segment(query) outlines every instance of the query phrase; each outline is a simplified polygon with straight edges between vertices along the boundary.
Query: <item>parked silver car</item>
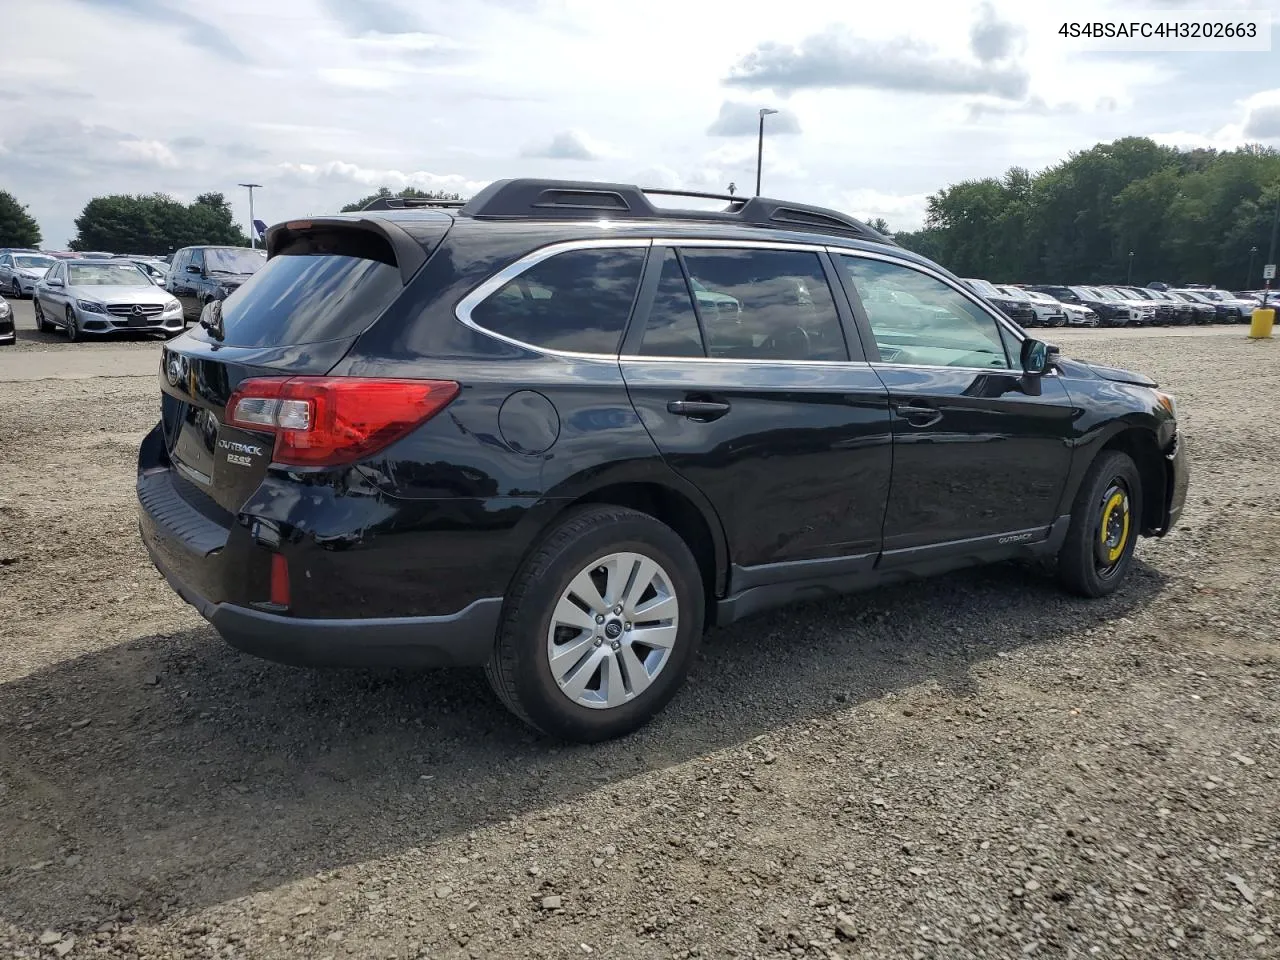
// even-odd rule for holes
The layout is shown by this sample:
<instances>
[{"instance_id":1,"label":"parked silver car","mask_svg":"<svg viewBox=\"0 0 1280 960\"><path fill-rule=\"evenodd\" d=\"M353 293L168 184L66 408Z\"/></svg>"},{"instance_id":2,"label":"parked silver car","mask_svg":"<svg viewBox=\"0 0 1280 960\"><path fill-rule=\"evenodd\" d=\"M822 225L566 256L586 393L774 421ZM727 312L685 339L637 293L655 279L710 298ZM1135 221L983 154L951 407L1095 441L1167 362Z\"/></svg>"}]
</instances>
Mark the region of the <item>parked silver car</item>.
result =
<instances>
[{"instance_id":1,"label":"parked silver car","mask_svg":"<svg viewBox=\"0 0 1280 960\"><path fill-rule=\"evenodd\" d=\"M35 287L33 307L37 328L43 332L62 327L71 341L76 340L87 334L105 334L122 331L163 333L168 337L176 336L185 329L181 304L170 294L153 284L143 272L131 262L116 260L70 260L56 263Z\"/></svg>"},{"instance_id":2,"label":"parked silver car","mask_svg":"<svg viewBox=\"0 0 1280 960\"><path fill-rule=\"evenodd\" d=\"M30 295L39 279L44 276L48 269L57 262L54 258L38 253L30 253L14 251L0 254L0 291L15 298L19 298Z\"/></svg>"}]
</instances>

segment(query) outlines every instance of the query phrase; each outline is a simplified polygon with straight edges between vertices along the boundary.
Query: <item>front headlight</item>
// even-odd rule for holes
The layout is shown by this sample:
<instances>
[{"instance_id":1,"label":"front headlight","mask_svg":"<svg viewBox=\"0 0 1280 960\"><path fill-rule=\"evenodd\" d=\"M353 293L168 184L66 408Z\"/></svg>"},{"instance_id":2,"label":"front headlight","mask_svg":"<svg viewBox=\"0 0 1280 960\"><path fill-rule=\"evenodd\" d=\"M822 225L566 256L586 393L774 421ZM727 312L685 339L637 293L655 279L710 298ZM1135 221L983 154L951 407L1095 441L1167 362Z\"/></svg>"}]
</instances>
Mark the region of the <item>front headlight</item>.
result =
<instances>
[{"instance_id":1,"label":"front headlight","mask_svg":"<svg viewBox=\"0 0 1280 960\"><path fill-rule=\"evenodd\" d=\"M93 313L106 314L106 309L102 304L88 300L78 299L76 304L82 311Z\"/></svg>"},{"instance_id":2,"label":"front headlight","mask_svg":"<svg viewBox=\"0 0 1280 960\"><path fill-rule=\"evenodd\" d=\"M0 319L7 319L12 313L12 308L7 301L0 301Z\"/></svg>"},{"instance_id":3,"label":"front headlight","mask_svg":"<svg viewBox=\"0 0 1280 960\"><path fill-rule=\"evenodd\" d=\"M1152 390L1155 396L1157 401L1175 420L1177 419L1176 404L1176 399L1173 395L1157 390Z\"/></svg>"},{"instance_id":4,"label":"front headlight","mask_svg":"<svg viewBox=\"0 0 1280 960\"><path fill-rule=\"evenodd\" d=\"M178 313L181 309L181 303L175 299L166 304L163 310L163 315L169 315Z\"/></svg>"}]
</instances>

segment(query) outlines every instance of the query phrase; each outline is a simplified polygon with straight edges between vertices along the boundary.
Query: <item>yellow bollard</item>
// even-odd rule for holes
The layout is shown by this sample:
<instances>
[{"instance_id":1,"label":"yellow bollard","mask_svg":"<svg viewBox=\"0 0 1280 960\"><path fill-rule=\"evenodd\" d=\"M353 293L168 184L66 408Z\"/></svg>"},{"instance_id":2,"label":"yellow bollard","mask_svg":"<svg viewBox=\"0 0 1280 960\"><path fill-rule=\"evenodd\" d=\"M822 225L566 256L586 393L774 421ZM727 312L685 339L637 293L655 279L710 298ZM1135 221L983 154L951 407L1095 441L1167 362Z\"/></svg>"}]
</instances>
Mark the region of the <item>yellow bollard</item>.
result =
<instances>
[{"instance_id":1,"label":"yellow bollard","mask_svg":"<svg viewBox=\"0 0 1280 960\"><path fill-rule=\"evenodd\" d=\"M1275 309L1270 307L1266 309L1258 308L1253 311L1249 337L1253 339L1271 338L1276 314Z\"/></svg>"}]
</instances>

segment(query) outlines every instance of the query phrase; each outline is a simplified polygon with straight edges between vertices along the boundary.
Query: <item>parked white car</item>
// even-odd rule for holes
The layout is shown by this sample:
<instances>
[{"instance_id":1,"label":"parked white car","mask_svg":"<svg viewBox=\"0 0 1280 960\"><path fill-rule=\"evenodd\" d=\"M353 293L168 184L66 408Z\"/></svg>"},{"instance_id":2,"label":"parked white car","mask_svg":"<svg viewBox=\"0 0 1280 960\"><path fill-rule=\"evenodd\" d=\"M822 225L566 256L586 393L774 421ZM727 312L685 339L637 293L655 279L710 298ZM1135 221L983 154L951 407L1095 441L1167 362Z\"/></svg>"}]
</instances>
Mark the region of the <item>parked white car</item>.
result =
<instances>
[{"instance_id":1,"label":"parked white car","mask_svg":"<svg viewBox=\"0 0 1280 960\"><path fill-rule=\"evenodd\" d=\"M1052 298L1046 298L1047 302L1036 297L1031 296L1030 292L1016 286L1015 285L997 285L996 289L1009 298L1021 302L1025 302L1036 314L1037 325L1049 327L1063 326L1067 323L1067 318L1059 303Z\"/></svg>"},{"instance_id":2,"label":"parked white car","mask_svg":"<svg viewBox=\"0 0 1280 960\"><path fill-rule=\"evenodd\" d=\"M54 258L39 253L13 252L0 253L0 292L18 298L31 295L37 282L42 278L51 266L57 262Z\"/></svg>"},{"instance_id":3,"label":"parked white car","mask_svg":"<svg viewBox=\"0 0 1280 960\"><path fill-rule=\"evenodd\" d=\"M1062 313L1065 317L1066 325L1096 327L1099 322L1098 315L1092 310L1082 305L1063 303L1047 293L1029 290L1023 290L1036 306L1039 311L1042 306L1054 313Z\"/></svg>"}]
</instances>

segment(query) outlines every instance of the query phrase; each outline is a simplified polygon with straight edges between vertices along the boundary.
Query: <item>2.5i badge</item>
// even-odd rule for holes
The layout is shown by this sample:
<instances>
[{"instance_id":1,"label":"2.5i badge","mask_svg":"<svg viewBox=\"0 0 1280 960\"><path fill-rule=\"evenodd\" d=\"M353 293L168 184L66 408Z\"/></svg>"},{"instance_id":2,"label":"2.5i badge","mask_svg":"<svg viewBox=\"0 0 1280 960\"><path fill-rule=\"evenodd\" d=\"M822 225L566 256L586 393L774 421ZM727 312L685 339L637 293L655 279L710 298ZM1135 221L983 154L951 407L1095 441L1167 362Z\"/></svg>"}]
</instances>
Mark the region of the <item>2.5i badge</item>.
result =
<instances>
[{"instance_id":1,"label":"2.5i badge","mask_svg":"<svg viewBox=\"0 0 1280 960\"><path fill-rule=\"evenodd\" d=\"M219 439L218 446L226 451L226 460L230 463L243 466L252 466L252 457L262 455L264 449L260 446Z\"/></svg>"}]
</instances>

